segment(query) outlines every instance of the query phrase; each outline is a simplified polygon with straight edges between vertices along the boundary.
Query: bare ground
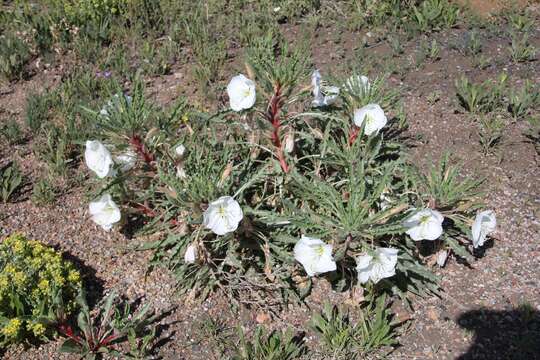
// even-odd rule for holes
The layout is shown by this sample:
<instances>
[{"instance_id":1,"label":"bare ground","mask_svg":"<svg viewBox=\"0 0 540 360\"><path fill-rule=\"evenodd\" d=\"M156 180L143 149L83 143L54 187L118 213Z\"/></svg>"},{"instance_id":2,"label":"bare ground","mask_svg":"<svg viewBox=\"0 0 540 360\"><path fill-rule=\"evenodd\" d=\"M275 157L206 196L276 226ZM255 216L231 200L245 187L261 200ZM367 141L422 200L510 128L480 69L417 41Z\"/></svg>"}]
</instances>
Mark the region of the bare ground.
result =
<instances>
[{"instance_id":1,"label":"bare ground","mask_svg":"<svg viewBox=\"0 0 540 360\"><path fill-rule=\"evenodd\" d=\"M465 28L434 35L444 47L439 60L407 72L403 78L395 75L389 79L389 83L406 89L402 97L410 124L410 134L423 134L422 139L412 151L414 160L424 165L447 151L463 163L467 176L487 178L484 184L486 205L497 212L498 229L491 244L475 262L467 266L451 258L444 269L436 269L442 278L443 296L417 300L411 314L401 306L396 307L400 319L411 318L399 340L401 345L389 356L394 359L540 359L540 183L539 156L523 134L527 124L508 118L502 143L493 155L482 155L478 140L477 121L459 108L455 97L454 80L462 74L477 80L496 77L502 70L509 73L511 82L517 84L527 79L540 84L540 61L516 64L509 60L507 38L499 36L490 37L484 44L484 53L494 58L491 65L483 71L473 67L471 58L451 49L448 43L463 36ZM240 324L250 329L261 320L273 327L293 326L299 330L304 328L312 310L305 307L290 307L270 319L247 309L233 310L218 293L201 304L175 294L173 280L166 270L159 268L146 275L147 263L151 253L132 250L134 246L145 239L129 239L117 232L106 233L97 228L88 218L86 201L79 187L66 190L51 207L37 207L23 195L19 202L0 206L0 237L17 230L60 249L84 269L97 294L116 287L131 299L142 297L160 311L173 310L164 320L163 343L157 351L164 359L219 359L214 340L207 338L200 329L205 317L220 318L230 327ZM10 113L22 120L25 100L29 90L57 83L63 69L54 68L45 73L40 71L28 81L10 85L0 98L0 115L4 120ZM345 35L342 44L335 44L329 38L333 35L324 29L313 40L314 63L319 68L330 71L337 60L333 54L342 53L349 57L353 56L352 48L358 46L360 34ZM177 95L184 81L189 82L186 68L176 68L170 76L151 79L150 86L151 94L161 103L168 103ZM19 159L29 180L36 180L41 166L31 152L31 143L8 149L4 144L0 152L2 158ZM36 348L26 349L19 347L9 349L4 357L12 359L71 359L55 353L60 341L54 341ZM308 301L310 308L319 308L331 290L325 280L319 279ZM402 64L410 61L418 45L418 40L407 43L404 55L396 60ZM526 322L518 309L525 301L534 307L533 320ZM371 49L376 55L389 53L386 45ZM336 301L345 301L348 295L332 293ZM538 27L533 40L539 46ZM308 346L313 340L313 334L307 333ZM439 99L432 101L430 95L440 93Z\"/></svg>"}]
</instances>

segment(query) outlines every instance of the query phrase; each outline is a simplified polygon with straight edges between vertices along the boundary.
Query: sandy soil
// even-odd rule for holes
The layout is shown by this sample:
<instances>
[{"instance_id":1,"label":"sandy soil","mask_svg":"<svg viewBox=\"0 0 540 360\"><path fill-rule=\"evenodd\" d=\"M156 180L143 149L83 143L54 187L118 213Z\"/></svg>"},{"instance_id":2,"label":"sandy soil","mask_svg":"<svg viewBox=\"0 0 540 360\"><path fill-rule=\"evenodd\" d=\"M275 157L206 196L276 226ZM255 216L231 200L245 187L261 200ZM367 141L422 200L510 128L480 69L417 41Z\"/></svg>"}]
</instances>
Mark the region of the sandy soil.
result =
<instances>
[{"instance_id":1,"label":"sandy soil","mask_svg":"<svg viewBox=\"0 0 540 360\"><path fill-rule=\"evenodd\" d=\"M525 122L508 120L502 143L493 155L483 156L478 141L477 121L458 106L453 83L462 73L473 79L493 78L503 71L509 72L511 83L520 84L527 79L540 84L540 61L512 64L507 51L508 41L506 37L487 34L483 54L494 59L485 70L474 68L472 59L451 48L452 41L463 37L467 29L454 29L446 32L432 35L443 46L439 61L425 63L419 70L413 68L402 77L393 75L388 82L406 89L402 97L410 124L410 134L421 134L423 139L413 151L414 160L423 164L447 151L464 164L464 170L469 176L486 178L484 185L487 206L497 212L498 228L491 246L473 263L467 266L451 258L444 269L436 270L442 278L443 296L418 300L412 313L397 305L399 319L411 318L399 340L401 344L391 355L391 359L540 359L540 182L539 156L523 134L526 128ZM257 312L242 308L236 313L218 293L200 304L175 295L173 278L163 269L158 269L146 276L146 265L151 253L134 251L133 247L145 239L129 239L116 232L106 233L97 228L89 219L84 199L79 188L70 188L50 206L38 208L23 194L18 202L0 206L0 237L17 230L60 249L85 270L88 279L96 294L116 287L132 300L141 297L160 311L173 310L163 321L162 344L156 351L163 359L220 359L211 339L200 329L206 317L219 318L230 328L239 324L251 329L257 322ZM29 90L51 85L58 81L63 70L56 67L46 73L38 72L32 79L1 88L0 105L2 121L10 114L22 120L25 100ZM360 34L347 34L342 44L335 44L323 30L313 39L314 63L323 70L331 70L335 60L330 54L343 53L350 57ZM160 104L172 101L179 81L187 77L185 69L177 68L169 76L151 79L150 93ZM3 143L0 152L2 159L19 159L29 180L37 179L40 167L32 152L31 143L9 148ZM290 307L265 322L272 327L292 326L298 329L303 328L312 310L305 307ZM36 349L11 348L4 357L12 359L72 359L55 353L59 343L54 341ZM344 299L346 294L333 294L325 280L317 280L307 305L318 309L329 292L335 300ZM413 40L405 45L405 53L395 61L402 64L410 61L419 44L419 40ZM527 301L534 309L531 320L525 321L518 307ZM484 11L497 5L489 1L472 1ZM388 54L388 46L382 45L369 50L378 55ZM540 45L540 26L538 21L533 43ZM433 93L441 94L436 101L430 100ZM307 333L308 344L313 341L313 334Z\"/></svg>"}]
</instances>

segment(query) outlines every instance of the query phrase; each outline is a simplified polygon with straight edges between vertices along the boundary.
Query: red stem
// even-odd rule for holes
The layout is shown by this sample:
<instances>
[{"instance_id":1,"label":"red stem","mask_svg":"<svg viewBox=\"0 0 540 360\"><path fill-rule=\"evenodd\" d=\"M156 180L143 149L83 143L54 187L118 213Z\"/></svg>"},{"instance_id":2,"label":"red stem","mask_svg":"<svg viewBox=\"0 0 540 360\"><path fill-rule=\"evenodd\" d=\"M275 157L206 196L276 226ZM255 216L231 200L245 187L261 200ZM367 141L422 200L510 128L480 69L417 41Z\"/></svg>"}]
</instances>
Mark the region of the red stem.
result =
<instances>
[{"instance_id":1,"label":"red stem","mask_svg":"<svg viewBox=\"0 0 540 360\"><path fill-rule=\"evenodd\" d=\"M360 130L360 128L355 126L354 127L350 134L349 139L349 145L352 146L357 138L359 134Z\"/></svg>"},{"instance_id":2,"label":"red stem","mask_svg":"<svg viewBox=\"0 0 540 360\"><path fill-rule=\"evenodd\" d=\"M134 208L139 210L140 211L146 216L151 218L157 216L156 212L154 210L147 206L143 204L137 203L132 203L134 204L133 206Z\"/></svg>"},{"instance_id":3,"label":"red stem","mask_svg":"<svg viewBox=\"0 0 540 360\"><path fill-rule=\"evenodd\" d=\"M58 327L59 332L71 339L79 344L83 343L82 342L82 338L74 334L72 329L69 325L61 324Z\"/></svg>"},{"instance_id":4,"label":"red stem","mask_svg":"<svg viewBox=\"0 0 540 360\"><path fill-rule=\"evenodd\" d=\"M143 204L137 203L133 203L133 207L141 212L141 213L150 218L154 218L154 217L158 216L158 213L154 210L147 206ZM174 226L178 226L182 223L175 219L170 219L170 224Z\"/></svg>"},{"instance_id":5,"label":"red stem","mask_svg":"<svg viewBox=\"0 0 540 360\"><path fill-rule=\"evenodd\" d=\"M280 84L277 84L275 92L270 101L266 117L272 126L273 130L271 136L271 140L276 149L276 154L281 167L284 173L288 173L289 169L288 165L286 161L282 143L280 139L279 131L280 131L281 124L279 116L279 112L281 107L281 89Z\"/></svg>"},{"instance_id":6,"label":"red stem","mask_svg":"<svg viewBox=\"0 0 540 360\"><path fill-rule=\"evenodd\" d=\"M103 340L100 342L100 346L108 346L110 343L118 338L118 335L114 335L114 334L107 337Z\"/></svg>"},{"instance_id":7,"label":"red stem","mask_svg":"<svg viewBox=\"0 0 540 360\"><path fill-rule=\"evenodd\" d=\"M154 157L146 148L144 144L144 143L139 135L133 135L130 139L130 143L132 147L133 147L135 151L145 162L146 163L153 168Z\"/></svg>"}]
</instances>

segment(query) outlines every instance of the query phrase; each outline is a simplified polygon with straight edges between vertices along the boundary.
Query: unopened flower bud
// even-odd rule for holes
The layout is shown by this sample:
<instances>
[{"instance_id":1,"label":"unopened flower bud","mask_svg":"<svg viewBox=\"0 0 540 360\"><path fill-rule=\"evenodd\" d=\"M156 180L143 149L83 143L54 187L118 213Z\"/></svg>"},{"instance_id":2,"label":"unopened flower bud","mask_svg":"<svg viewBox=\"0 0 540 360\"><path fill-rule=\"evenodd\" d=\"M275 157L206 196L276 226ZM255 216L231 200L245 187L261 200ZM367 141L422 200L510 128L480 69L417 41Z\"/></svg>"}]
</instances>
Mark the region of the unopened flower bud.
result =
<instances>
[{"instance_id":1,"label":"unopened flower bud","mask_svg":"<svg viewBox=\"0 0 540 360\"><path fill-rule=\"evenodd\" d=\"M285 153L291 153L294 149L294 144L295 140L294 131L290 130L292 131L287 132L284 138L284 149Z\"/></svg>"}]
</instances>

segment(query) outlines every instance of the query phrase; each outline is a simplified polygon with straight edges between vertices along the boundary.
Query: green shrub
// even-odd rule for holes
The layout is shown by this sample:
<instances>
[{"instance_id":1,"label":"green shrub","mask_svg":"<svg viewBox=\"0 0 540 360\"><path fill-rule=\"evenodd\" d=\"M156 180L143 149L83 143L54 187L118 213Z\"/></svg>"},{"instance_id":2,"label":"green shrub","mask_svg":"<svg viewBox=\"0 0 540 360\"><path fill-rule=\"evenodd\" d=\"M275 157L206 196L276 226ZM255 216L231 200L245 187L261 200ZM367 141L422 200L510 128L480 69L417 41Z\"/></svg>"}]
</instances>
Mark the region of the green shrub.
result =
<instances>
[{"instance_id":1,"label":"green shrub","mask_svg":"<svg viewBox=\"0 0 540 360\"><path fill-rule=\"evenodd\" d=\"M24 139L24 135L17 121L12 118L5 122L0 128L0 133L4 138L6 142L12 145L20 144Z\"/></svg>"},{"instance_id":2,"label":"green shrub","mask_svg":"<svg viewBox=\"0 0 540 360\"><path fill-rule=\"evenodd\" d=\"M457 23L460 12L460 10L458 6L446 0L425 0L418 6L414 6L411 17L414 25L419 31L424 32L435 30L439 30L445 28L449 28L453 26Z\"/></svg>"},{"instance_id":3,"label":"green shrub","mask_svg":"<svg viewBox=\"0 0 540 360\"><path fill-rule=\"evenodd\" d=\"M392 324L392 316L390 311L386 306L385 301L385 297L381 296L373 303L359 310L358 314L358 319L355 324L351 320L350 312L343 307L333 306L326 302L321 313L316 313L312 316L310 324L313 330L319 338L325 352L330 355L335 359L364 359L366 355L380 351L381 348L393 346L397 344L395 330L396 324Z\"/></svg>"},{"instance_id":4,"label":"green shrub","mask_svg":"<svg viewBox=\"0 0 540 360\"><path fill-rule=\"evenodd\" d=\"M2 168L0 168L0 193L2 202L7 203L15 192L21 186L23 178L22 174L16 162L8 164Z\"/></svg>"},{"instance_id":5,"label":"green shrub","mask_svg":"<svg viewBox=\"0 0 540 360\"><path fill-rule=\"evenodd\" d=\"M23 76L25 64L29 61L31 56L29 47L26 43L14 34L9 33L3 36L0 36L0 75L9 81L19 79Z\"/></svg>"},{"instance_id":6,"label":"green shrub","mask_svg":"<svg viewBox=\"0 0 540 360\"><path fill-rule=\"evenodd\" d=\"M32 202L37 205L44 205L53 203L55 199L56 195L56 190L49 179L44 178L36 182L33 188L31 199Z\"/></svg>"},{"instance_id":7,"label":"green shrub","mask_svg":"<svg viewBox=\"0 0 540 360\"><path fill-rule=\"evenodd\" d=\"M45 339L52 331L51 325L57 319L75 310L75 297L81 287L80 273L76 270L72 263L65 261L59 253L37 241L27 240L23 235L13 234L5 239L0 245L0 346L22 341L28 338Z\"/></svg>"},{"instance_id":8,"label":"green shrub","mask_svg":"<svg viewBox=\"0 0 540 360\"><path fill-rule=\"evenodd\" d=\"M239 332L240 343L236 350L236 354L231 358L234 360L291 360L300 358L302 354L307 351L302 339L297 339L292 329L288 329L282 332L276 331L267 334L263 326L258 326L254 332L251 338L247 339L243 331L240 327Z\"/></svg>"},{"instance_id":9,"label":"green shrub","mask_svg":"<svg viewBox=\"0 0 540 360\"><path fill-rule=\"evenodd\" d=\"M28 95L26 103L26 113L25 122L28 128L34 133L38 132L43 126L49 118L50 109L53 104L53 100L54 94L47 91L42 94L32 93Z\"/></svg>"},{"instance_id":10,"label":"green shrub","mask_svg":"<svg viewBox=\"0 0 540 360\"><path fill-rule=\"evenodd\" d=\"M96 20L104 17L121 13L126 3L126 0L51 0L51 3L55 6L63 10L70 21L77 23L81 23L89 19Z\"/></svg>"}]
</instances>

